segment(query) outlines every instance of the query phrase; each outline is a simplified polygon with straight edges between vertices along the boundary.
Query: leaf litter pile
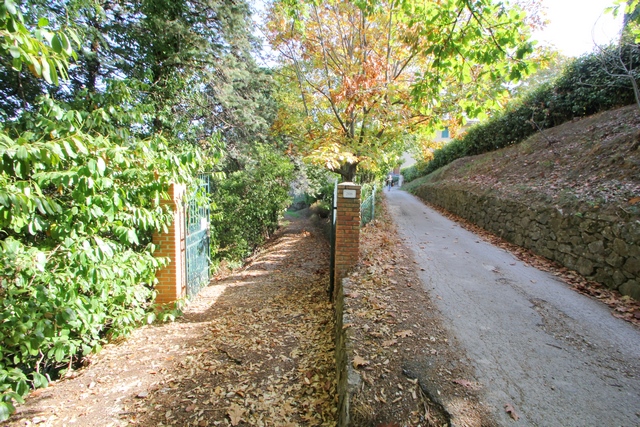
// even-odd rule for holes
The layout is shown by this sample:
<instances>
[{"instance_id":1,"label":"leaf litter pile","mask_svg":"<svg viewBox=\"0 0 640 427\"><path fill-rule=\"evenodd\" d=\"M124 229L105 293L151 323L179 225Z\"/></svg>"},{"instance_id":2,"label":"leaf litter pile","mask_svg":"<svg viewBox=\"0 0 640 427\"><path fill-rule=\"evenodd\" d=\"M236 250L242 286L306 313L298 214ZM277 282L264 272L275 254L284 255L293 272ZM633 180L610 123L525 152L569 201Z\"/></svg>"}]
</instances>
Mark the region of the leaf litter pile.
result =
<instances>
[{"instance_id":1,"label":"leaf litter pile","mask_svg":"<svg viewBox=\"0 0 640 427\"><path fill-rule=\"evenodd\" d=\"M443 320L417 276L415 262L409 249L403 245L383 203L377 214L377 219L362 229L360 240L360 263L350 275L350 285L345 290L345 323L353 350L350 363L362 380L351 398L351 421L354 426L397 427L442 426L495 426L488 409L480 402L481 388L474 376L473 368L457 341L448 331Z\"/></svg>"},{"instance_id":2,"label":"leaf litter pile","mask_svg":"<svg viewBox=\"0 0 640 427\"><path fill-rule=\"evenodd\" d=\"M242 269L206 287L186 308L184 316L174 323L141 327L125 342L109 345L99 354L93 357L89 366L47 389L36 391L9 421L11 426L138 426L335 426L336 410L333 310L327 296L329 254L326 239L305 220L294 220Z\"/></svg>"}]
</instances>

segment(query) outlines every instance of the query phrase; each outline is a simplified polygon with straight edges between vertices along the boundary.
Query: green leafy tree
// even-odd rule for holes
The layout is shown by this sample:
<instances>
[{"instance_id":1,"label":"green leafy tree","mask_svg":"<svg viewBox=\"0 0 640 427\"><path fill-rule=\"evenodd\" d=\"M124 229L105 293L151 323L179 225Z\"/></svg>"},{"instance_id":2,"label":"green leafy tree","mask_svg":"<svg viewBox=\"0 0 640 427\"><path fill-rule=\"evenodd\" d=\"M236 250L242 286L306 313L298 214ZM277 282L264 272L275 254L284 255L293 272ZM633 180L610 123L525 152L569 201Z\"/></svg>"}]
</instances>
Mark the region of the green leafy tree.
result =
<instances>
[{"instance_id":1,"label":"green leafy tree","mask_svg":"<svg viewBox=\"0 0 640 427\"><path fill-rule=\"evenodd\" d=\"M158 202L165 196L170 182L187 182L204 165L199 151L193 147L184 148L159 134L142 136L145 119L123 84L107 86L108 95L95 98L104 108L96 106L90 110L78 110L46 97L19 112L19 116L4 124L0 136L0 420L6 419L14 409L13 402L22 400L29 388L43 386L63 368L98 348L105 338L126 333L145 318L153 298L154 272L164 262L152 256L151 232L165 229L173 217ZM67 60L74 56L67 33L45 30L48 20L40 19L37 26L27 27L19 10L9 1L5 1L1 14L0 26L3 42L0 48L3 64L11 57L11 66L18 73L24 68L53 86L67 76Z\"/></svg>"},{"instance_id":2,"label":"green leafy tree","mask_svg":"<svg viewBox=\"0 0 640 427\"><path fill-rule=\"evenodd\" d=\"M404 148L404 138L407 132L429 128L447 114L465 114L471 118L496 105L495 99L505 89L495 83L519 78L529 70L525 58L532 49L522 10L489 0L470 1L452 0L433 2L358 1L292 2L274 1L268 24L270 41L286 65L282 70L282 79L287 83L281 101L286 111L280 114L274 130L287 136L295 148L309 159L341 174L344 180L353 180L358 164L372 170L396 157ZM289 94L297 92L297 100Z\"/></svg>"},{"instance_id":3,"label":"green leafy tree","mask_svg":"<svg viewBox=\"0 0 640 427\"><path fill-rule=\"evenodd\" d=\"M49 20L45 18L37 19L35 25L27 26L20 8L11 0L6 0L0 6L0 78L0 119L15 118L20 111L28 107L28 103L34 101L38 95L42 94L42 86L41 81L53 85L58 85L60 78L67 78L68 74L67 68L69 58L76 58L76 54L72 48L72 39L78 44L78 39L75 32L68 28L64 31L53 31L50 27Z\"/></svg>"}]
</instances>

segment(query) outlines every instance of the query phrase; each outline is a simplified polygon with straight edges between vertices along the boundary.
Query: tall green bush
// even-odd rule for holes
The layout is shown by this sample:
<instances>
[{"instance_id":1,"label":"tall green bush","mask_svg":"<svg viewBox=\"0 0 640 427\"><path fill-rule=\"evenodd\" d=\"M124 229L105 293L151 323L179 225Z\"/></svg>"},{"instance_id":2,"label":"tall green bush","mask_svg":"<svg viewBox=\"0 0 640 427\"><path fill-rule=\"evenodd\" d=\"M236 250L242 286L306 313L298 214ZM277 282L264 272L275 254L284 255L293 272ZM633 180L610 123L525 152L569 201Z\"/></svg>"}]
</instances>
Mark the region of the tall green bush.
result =
<instances>
[{"instance_id":1,"label":"tall green bush","mask_svg":"<svg viewBox=\"0 0 640 427\"><path fill-rule=\"evenodd\" d=\"M611 46L603 51L583 56L571 62L555 82L546 84L536 88L513 105L508 106L505 112L480 125L473 126L463 137L454 140L434 152L434 158L423 167L418 166L407 172L415 179L413 171L426 175L461 157L480 154L508 146L522 141L540 129L545 129L559 125L567 121L635 102L634 94L630 78L638 79L640 75L632 74L628 76L620 75L620 70L612 69L612 64L625 60L629 69L635 70L640 64L640 48L636 45L628 45L621 49L617 46Z\"/></svg>"},{"instance_id":2,"label":"tall green bush","mask_svg":"<svg viewBox=\"0 0 640 427\"><path fill-rule=\"evenodd\" d=\"M409 182L414 180L424 175L425 175L425 170L427 166L428 162L419 161L413 165L402 169L401 172L404 178L404 182Z\"/></svg>"},{"instance_id":3,"label":"tall green bush","mask_svg":"<svg viewBox=\"0 0 640 427\"><path fill-rule=\"evenodd\" d=\"M224 259L238 261L247 256L269 236L277 227L281 215L290 203L289 184L292 178L293 165L288 158L264 145L257 145L253 153L242 169L228 173L225 179L215 184L211 196L214 203L212 207L212 254L217 261Z\"/></svg>"},{"instance_id":4,"label":"tall green bush","mask_svg":"<svg viewBox=\"0 0 640 427\"><path fill-rule=\"evenodd\" d=\"M5 118L0 129L0 422L14 411L14 401L21 401L30 388L44 386L63 370L98 348L107 338L125 334L144 319L153 300L154 272L163 263L152 255L151 233L165 228L173 217L158 204L166 196L169 182L188 182L203 162L199 150L193 147L181 147L157 134L145 134L145 113L135 107L136 99L124 80L112 85L105 81L109 95L85 94L77 99L77 108L47 98L16 111L11 120ZM25 66L33 76L54 85L67 76L67 59L75 54L66 33L48 31L48 19L40 18L36 29L26 27L19 9L12 1L6 0L0 7L0 56L18 72Z\"/></svg>"},{"instance_id":5,"label":"tall green bush","mask_svg":"<svg viewBox=\"0 0 640 427\"><path fill-rule=\"evenodd\" d=\"M154 272L162 263L152 255L151 232L165 229L173 217L158 204L166 195L169 182L184 182L195 173L201 162L197 150L187 149L183 153L158 134L144 139L118 131L109 124L117 119L118 109L85 111L71 110L46 98L37 112L0 131L0 390L3 394L0 410L0 417L4 418L13 410L11 400L23 396L30 386L42 386L61 369L98 348L107 335L116 336L126 333L143 320L153 299Z\"/></svg>"}]
</instances>

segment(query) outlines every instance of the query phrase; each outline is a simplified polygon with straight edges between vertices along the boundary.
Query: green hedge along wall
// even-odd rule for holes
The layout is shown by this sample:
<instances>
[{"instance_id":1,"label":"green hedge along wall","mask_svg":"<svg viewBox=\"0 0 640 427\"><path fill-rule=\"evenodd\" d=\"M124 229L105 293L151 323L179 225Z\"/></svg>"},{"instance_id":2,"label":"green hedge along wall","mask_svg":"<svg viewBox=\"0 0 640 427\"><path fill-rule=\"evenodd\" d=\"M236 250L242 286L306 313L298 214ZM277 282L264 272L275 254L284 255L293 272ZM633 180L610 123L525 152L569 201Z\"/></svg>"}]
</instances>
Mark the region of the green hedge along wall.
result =
<instances>
[{"instance_id":1,"label":"green hedge along wall","mask_svg":"<svg viewBox=\"0 0 640 427\"><path fill-rule=\"evenodd\" d=\"M508 107L504 113L494 117L487 122L473 127L462 137L454 140L434 152L434 158L428 162L419 162L413 166L402 170L405 180L409 181L428 174L446 165L459 158L493 151L522 141L540 129L547 129L579 117L583 117L614 108L634 103L635 99L631 80L631 76L637 80L640 76L640 71L635 71L640 65L640 45L628 45L624 47L610 46L602 51L583 56L570 63L555 82L538 87L527 95L519 102ZM630 76L625 76L626 72L620 66L622 60L631 72Z\"/></svg>"}]
</instances>

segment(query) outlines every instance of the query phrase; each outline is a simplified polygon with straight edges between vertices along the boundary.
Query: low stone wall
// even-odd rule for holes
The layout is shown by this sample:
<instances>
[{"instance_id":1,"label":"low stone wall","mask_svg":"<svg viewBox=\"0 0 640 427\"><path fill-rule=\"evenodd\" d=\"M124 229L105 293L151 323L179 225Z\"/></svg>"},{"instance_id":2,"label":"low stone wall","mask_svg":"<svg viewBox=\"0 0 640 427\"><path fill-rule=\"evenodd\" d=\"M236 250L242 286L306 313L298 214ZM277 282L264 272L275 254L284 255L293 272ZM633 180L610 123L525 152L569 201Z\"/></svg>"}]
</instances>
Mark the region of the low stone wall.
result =
<instances>
[{"instance_id":1,"label":"low stone wall","mask_svg":"<svg viewBox=\"0 0 640 427\"><path fill-rule=\"evenodd\" d=\"M345 307L345 300L344 295L349 293L349 289L351 285L349 279L342 279L341 284L337 286L336 292L335 303L336 328L335 339L336 347L335 351L337 374L338 410L338 427L345 427L350 425L350 401L353 394L359 386L361 382L360 374L353 368L352 359L354 353L352 348L353 342L351 338L351 329L347 326L350 322Z\"/></svg>"},{"instance_id":2,"label":"low stone wall","mask_svg":"<svg viewBox=\"0 0 640 427\"><path fill-rule=\"evenodd\" d=\"M476 194L463 186L439 183L424 185L416 190L416 195L428 202L441 207L515 244L523 247L576 271L588 278L640 300L640 217L621 210L612 214L594 209L575 211L570 208L560 209L543 205L530 205L511 199L503 198L491 193Z\"/></svg>"}]
</instances>

